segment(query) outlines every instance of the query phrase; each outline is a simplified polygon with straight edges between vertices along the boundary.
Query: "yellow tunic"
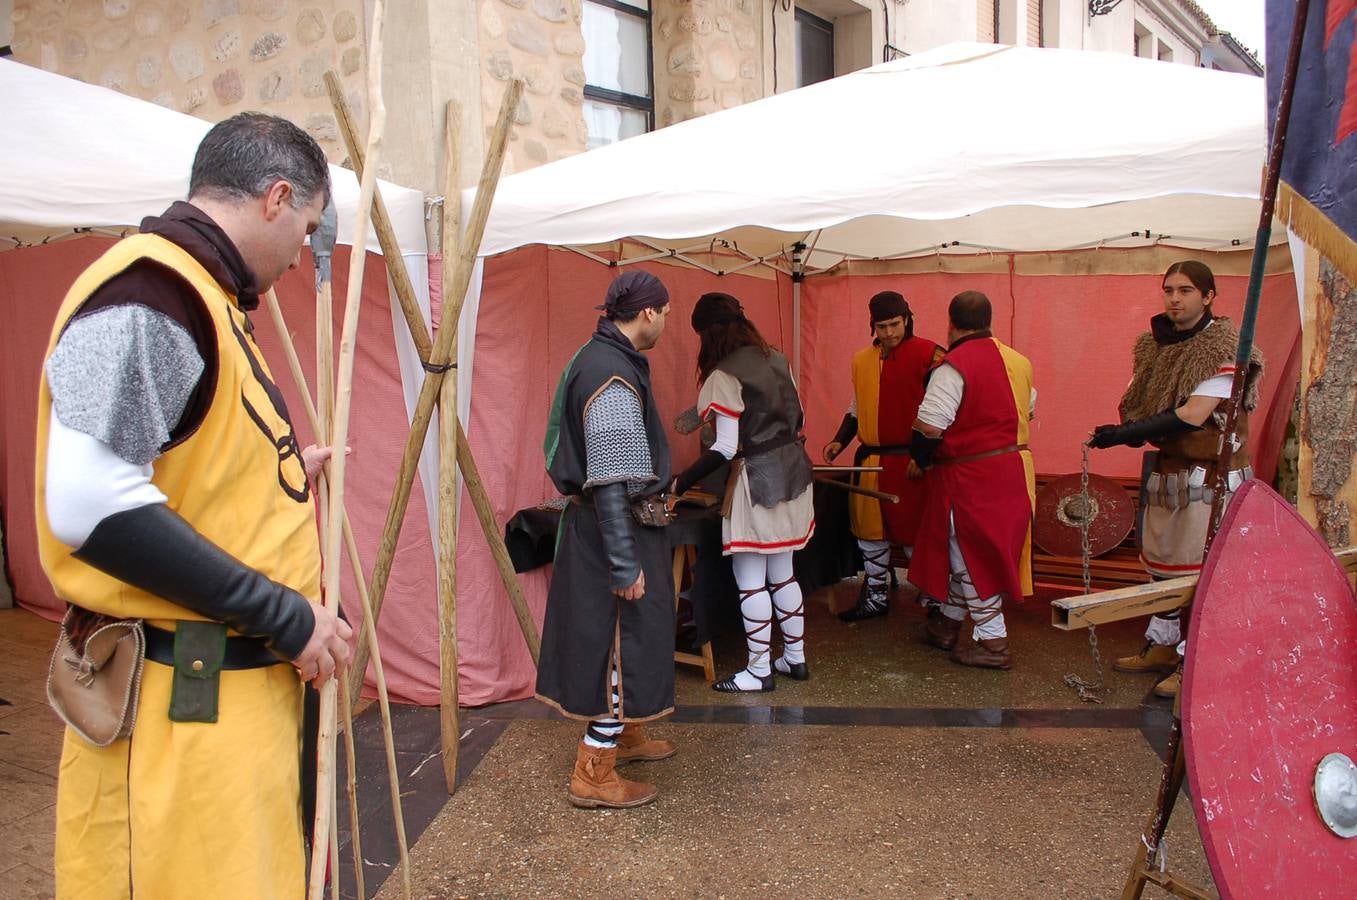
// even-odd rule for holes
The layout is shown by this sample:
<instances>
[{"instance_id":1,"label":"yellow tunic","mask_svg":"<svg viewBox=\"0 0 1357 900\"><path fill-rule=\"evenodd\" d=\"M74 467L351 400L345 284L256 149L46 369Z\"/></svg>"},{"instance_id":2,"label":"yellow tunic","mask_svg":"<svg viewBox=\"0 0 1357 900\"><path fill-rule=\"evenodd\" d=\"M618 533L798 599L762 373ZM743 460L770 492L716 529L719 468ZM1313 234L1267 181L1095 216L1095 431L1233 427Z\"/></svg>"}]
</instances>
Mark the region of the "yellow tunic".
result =
<instances>
[{"instance_id":1,"label":"yellow tunic","mask_svg":"<svg viewBox=\"0 0 1357 900\"><path fill-rule=\"evenodd\" d=\"M290 665L222 672L218 723L179 723L168 720L172 669L148 660L143 675L137 721L131 737L97 749L67 729L58 783L56 850L57 895L63 898L244 897L298 897L304 892L305 866L300 801L301 682ZM152 481L168 498L168 505L208 539L249 566L311 598L319 598L320 558L313 506L300 460L291 452L290 425L273 403L261 379L272 379L235 300L183 248L155 235L134 235L114 245L78 278L60 308L47 353L51 354L67 322L96 289L140 258L151 258L175 270L196 289L214 325L219 368L209 410L198 430L154 461ZM40 555L57 595L86 609L119 617L142 618L171 631L179 620L201 618L190 611L106 575L76 559L48 528L44 490L51 397L45 377L40 388L35 484Z\"/></svg>"},{"instance_id":2,"label":"yellow tunic","mask_svg":"<svg viewBox=\"0 0 1357 900\"><path fill-rule=\"evenodd\" d=\"M1009 346L994 340L1000 351L1011 386L1018 413L1018 426L1017 443L1024 445L1029 444L1033 380L1033 372L1030 360ZM1019 573L1024 595L1031 595L1033 591L1031 548L1031 529L1030 524L1019 567ZM1021 452L1026 478L1028 495L1034 512L1036 495L1034 459L1030 450L1025 448Z\"/></svg>"},{"instance_id":3,"label":"yellow tunic","mask_svg":"<svg viewBox=\"0 0 1357 900\"><path fill-rule=\"evenodd\" d=\"M854 354L851 368L856 408L858 438L863 444L879 445L878 416L882 360L880 348L873 344ZM880 502L876 498L850 493L850 520L852 533L861 540L884 540L884 530ZM879 480L876 472L860 473L856 482L859 486L872 490L879 490ZM863 458L861 465L870 467L879 466L881 457L875 454Z\"/></svg>"}]
</instances>

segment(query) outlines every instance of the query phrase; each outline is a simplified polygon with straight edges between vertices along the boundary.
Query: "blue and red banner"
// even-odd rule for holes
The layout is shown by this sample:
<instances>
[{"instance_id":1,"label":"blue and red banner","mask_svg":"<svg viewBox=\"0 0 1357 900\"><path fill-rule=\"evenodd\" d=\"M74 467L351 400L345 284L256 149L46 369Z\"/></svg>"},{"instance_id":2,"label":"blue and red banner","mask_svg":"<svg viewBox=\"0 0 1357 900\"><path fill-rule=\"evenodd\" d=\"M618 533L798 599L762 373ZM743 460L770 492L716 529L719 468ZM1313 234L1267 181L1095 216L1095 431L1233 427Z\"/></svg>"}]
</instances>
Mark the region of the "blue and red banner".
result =
<instances>
[{"instance_id":1,"label":"blue and red banner","mask_svg":"<svg viewBox=\"0 0 1357 900\"><path fill-rule=\"evenodd\" d=\"M1281 171L1281 183L1276 214L1311 245L1316 247L1353 281L1357 281L1357 56L1353 39L1357 30L1357 0L1310 0ZM1282 76L1295 18L1297 0L1269 0L1266 7L1268 128L1274 127Z\"/></svg>"}]
</instances>

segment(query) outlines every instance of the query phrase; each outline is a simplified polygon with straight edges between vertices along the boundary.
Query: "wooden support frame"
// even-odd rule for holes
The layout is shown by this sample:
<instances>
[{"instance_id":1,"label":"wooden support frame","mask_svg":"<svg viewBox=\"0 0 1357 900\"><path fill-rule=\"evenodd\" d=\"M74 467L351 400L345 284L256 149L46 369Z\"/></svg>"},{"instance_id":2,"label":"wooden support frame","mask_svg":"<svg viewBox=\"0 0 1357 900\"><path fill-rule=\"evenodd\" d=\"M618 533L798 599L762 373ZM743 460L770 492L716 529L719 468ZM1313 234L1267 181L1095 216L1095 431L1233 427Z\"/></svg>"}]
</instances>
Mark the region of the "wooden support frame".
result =
<instances>
[{"instance_id":1,"label":"wooden support frame","mask_svg":"<svg viewBox=\"0 0 1357 900\"><path fill-rule=\"evenodd\" d=\"M407 281L392 281L418 353L428 371L417 403L372 575L371 596L374 634L412 486L417 463L446 374L453 362L450 351L503 161L514 110L522 94L524 82L517 78L508 84L483 166L472 212L451 278L444 281L446 327L440 330L438 343L434 346ZM474 478L467 463L474 467L474 458L459 423L457 456L465 487L476 508L479 520L535 665L540 654L540 638L494 517L492 505L477 474ZM342 96L332 95L344 138L356 167L362 164L362 153L355 153L356 137L343 123L352 123ZM357 687L364 676L369 652L365 629L357 644L351 677ZM402 264L398 256L383 256L389 272ZM384 221L382 206L374 207L374 223Z\"/></svg>"},{"instance_id":2,"label":"wooden support frame","mask_svg":"<svg viewBox=\"0 0 1357 900\"><path fill-rule=\"evenodd\" d=\"M1052 626L1061 630L1072 631L1116 621L1178 609L1192 601L1198 580L1197 575L1086 595L1059 599L1051 602ZM1336 559L1350 576L1357 576L1357 545L1334 552Z\"/></svg>"},{"instance_id":3,"label":"wooden support frame","mask_svg":"<svg viewBox=\"0 0 1357 900\"><path fill-rule=\"evenodd\" d=\"M677 651L673 654L676 663L701 667L707 684L715 682L715 672L714 659L710 641L706 641L701 648L701 652L697 654ZM673 557L673 581L676 607L679 601L679 595L682 585L683 575L696 559L696 546L685 544L674 547Z\"/></svg>"}]
</instances>

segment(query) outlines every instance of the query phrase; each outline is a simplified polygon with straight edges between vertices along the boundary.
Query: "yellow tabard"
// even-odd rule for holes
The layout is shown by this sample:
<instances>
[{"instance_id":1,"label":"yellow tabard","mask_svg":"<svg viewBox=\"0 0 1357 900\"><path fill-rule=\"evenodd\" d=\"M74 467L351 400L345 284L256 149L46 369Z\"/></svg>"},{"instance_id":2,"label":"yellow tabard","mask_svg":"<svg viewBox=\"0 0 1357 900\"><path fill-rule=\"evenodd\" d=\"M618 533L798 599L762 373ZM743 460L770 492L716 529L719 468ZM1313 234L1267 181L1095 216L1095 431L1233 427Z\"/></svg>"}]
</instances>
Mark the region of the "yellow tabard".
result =
<instances>
[{"instance_id":1,"label":"yellow tabard","mask_svg":"<svg viewBox=\"0 0 1357 900\"><path fill-rule=\"evenodd\" d=\"M303 896L305 869L300 802L301 685L296 670L287 665L221 673L218 722L212 724L169 721L172 668L148 661L143 672L137 720L131 737L98 749L67 729L58 782L56 845L57 896L87 900L175 897L223 898ZM156 235L137 235L117 243L79 277L61 306L47 352L50 357L67 322L96 289L140 258L150 258L176 271L196 289L213 322L218 364L210 408L195 432L154 460L152 482L168 497L168 505L208 539L245 564L311 598L319 599L320 560L313 504L281 398L237 302L186 251ZM50 393L45 377L39 390L36 505L41 559L59 597L87 609L119 617L144 618L170 630L177 620L201 618L186 609L117 580L76 559L48 528L44 492Z\"/></svg>"},{"instance_id":2,"label":"yellow tabard","mask_svg":"<svg viewBox=\"0 0 1357 900\"><path fill-rule=\"evenodd\" d=\"M853 354L851 371L857 410L857 431L859 440L864 444L879 445L878 414L882 360L880 348L874 344ZM849 494L851 533L863 540L884 540L884 530L880 502L873 498L857 494ZM877 472L867 472L858 474L856 482L861 487L877 491L879 482ZM880 466L880 455L871 455L861 461L862 466Z\"/></svg>"},{"instance_id":3,"label":"yellow tabard","mask_svg":"<svg viewBox=\"0 0 1357 900\"><path fill-rule=\"evenodd\" d=\"M1033 385L1033 372L1030 360L1012 348L996 340L1011 386L1018 415L1017 443L1026 446L1029 442L1030 430L1031 392ZM1022 586L1025 596L1033 593L1031 550L1031 527L1029 523L1028 535L1025 542L1019 569ZM1036 495L1034 461L1031 451L1026 449L1021 452L1026 477L1029 499L1034 511Z\"/></svg>"}]
</instances>

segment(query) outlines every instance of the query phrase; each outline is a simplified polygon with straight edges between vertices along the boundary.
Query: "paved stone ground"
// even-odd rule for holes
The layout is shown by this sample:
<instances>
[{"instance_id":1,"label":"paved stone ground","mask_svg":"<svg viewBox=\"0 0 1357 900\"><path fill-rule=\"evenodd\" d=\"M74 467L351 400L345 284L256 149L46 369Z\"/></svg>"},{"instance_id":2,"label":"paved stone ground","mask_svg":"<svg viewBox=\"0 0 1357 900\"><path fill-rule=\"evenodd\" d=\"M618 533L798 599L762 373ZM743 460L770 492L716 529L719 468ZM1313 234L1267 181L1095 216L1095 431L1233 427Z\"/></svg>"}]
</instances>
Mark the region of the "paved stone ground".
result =
<instances>
[{"instance_id":1,"label":"paved stone ground","mask_svg":"<svg viewBox=\"0 0 1357 900\"><path fill-rule=\"evenodd\" d=\"M1169 705L1147 696L1154 679L1111 674L1106 704L1085 705L1061 682L1065 672L1091 673L1086 634L1056 632L1044 597L1008 613L1017 666L1008 673L963 669L918 641L924 619L904 590L889 617L846 626L831 617L821 596L808 602L809 683L784 681L769 695L723 695L711 691L695 668L679 667L676 716L653 730L680 743L677 757L629 770L658 784L662 797L650 808L621 812L574 810L564 796L579 729L531 701L465 711L460 790L448 800L437 761L437 711L407 707L394 711L416 897L584 896L733 897L757 896L1092 897L1118 894L1155 789ZM61 729L45 702L43 682L55 627L21 610L0 611L0 774L0 899L51 897L52 819ZM399 877L388 879L395 854L375 708L358 719L361 830L368 896L399 897ZM1200 883L1211 884L1192 817L1183 802L1167 834L1171 869ZM1142 641L1136 623L1122 623L1099 630L1105 658L1135 652ZM715 642L718 677L744 664L738 629ZM840 607L850 604L857 586L849 581L837 587ZM350 825L341 820L341 842L348 851ZM355 895L345 862L343 894Z\"/></svg>"}]
</instances>

